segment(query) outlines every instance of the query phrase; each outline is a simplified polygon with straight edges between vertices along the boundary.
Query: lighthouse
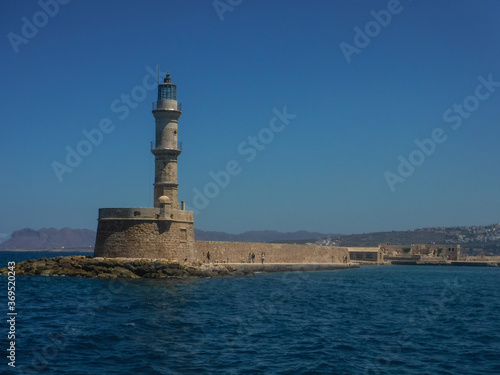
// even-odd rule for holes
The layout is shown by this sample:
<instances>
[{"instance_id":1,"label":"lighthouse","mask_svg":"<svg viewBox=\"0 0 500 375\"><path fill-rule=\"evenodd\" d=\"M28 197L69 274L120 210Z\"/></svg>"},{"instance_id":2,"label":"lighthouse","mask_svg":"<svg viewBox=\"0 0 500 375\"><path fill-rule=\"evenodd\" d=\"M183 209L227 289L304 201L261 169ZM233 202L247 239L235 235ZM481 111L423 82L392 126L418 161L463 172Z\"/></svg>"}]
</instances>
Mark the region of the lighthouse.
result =
<instances>
[{"instance_id":1,"label":"lighthouse","mask_svg":"<svg viewBox=\"0 0 500 375\"><path fill-rule=\"evenodd\" d=\"M152 207L112 207L99 209L94 256L106 258L133 258L129 265L135 269L135 262L147 266L147 273L141 277L165 277L192 274L187 269L172 267L172 271L163 272L158 260L199 265L206 262L244 262L250 252L258 252L266 255L266 261L278 263L340 263L340 259L348 259L348 248L286 244L272 244L205 241L195 241L193 212L187 209L183 201L179 208L177 174L178 158L182 150L178 141L178 123L182 113L180 103L177 102L177 86L173 84L168 72L162 83L158 82L157 98L153 103L152 113L155 120L155 139L151 146L151 151L155 158L154 201ZM109 277L130 277L130 270L120 267ZM226 274L222 269L218 271L214 270L218 275ZM121 163L122 168L128 172L126 163ZM144 149L149 152L149 147L144 144ZM116 190L124 187L117 185Z\"/></svg>"},{"instance_id":2,"label":"lighthouse","mask_svg":"<svg viewBox=\"0 0 500 375\"><path fill-rule=\"evenodd\" d=\"M163 83L158 85L158 94L157 101L153 103L153 108L152 112L155 118L156 125L155 140L154 147L151 151L155 157L154 205L154 207L160 208L160 197L168 197L174 209L179 209L178 198L177 165L178 157L182 151L179 147L178 140L178 121L181 115L181 104L177 102L177 87L171 82L170 73L167 73Z\"/></svg>"},{"instance_id":3,"label":"lighthouse","mask_svg":"<svg viewBox=\"0 0 500 375\"><path fill-rule=\"evenodd\" d=\"M155 140L151 147L151 151L155 157L154 199L153 207L125 207L99 208L98 225L94 255L101 257L120 257L175 260L180 262L197 260L195 249L193 212L185 209L184 203L179 207L178 199L177 160L181 152L178 141L178 121L181 115L181 107L177 100L177 87L172 82L168 72L163 83L159 83L157 100L153 102L152 112L155 119Z\"/></svg>"}]
</instances>

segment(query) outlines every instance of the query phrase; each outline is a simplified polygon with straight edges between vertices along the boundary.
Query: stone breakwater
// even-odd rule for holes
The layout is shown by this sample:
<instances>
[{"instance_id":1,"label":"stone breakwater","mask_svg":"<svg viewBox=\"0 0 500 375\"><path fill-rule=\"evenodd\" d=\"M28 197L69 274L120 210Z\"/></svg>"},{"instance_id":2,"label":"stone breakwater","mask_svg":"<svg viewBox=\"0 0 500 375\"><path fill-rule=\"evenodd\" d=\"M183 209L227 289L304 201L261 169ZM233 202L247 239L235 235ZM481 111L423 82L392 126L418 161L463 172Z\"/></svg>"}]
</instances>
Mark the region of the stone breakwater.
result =
<instances>
[{"instance_id":1,"label":"stone breakwater","mask_svg":"<svg viewBox=\"0 0 500 375\"><path fill-rule=\"evenodd\" d=\"M215 277L246 276L261 272L281 272L302 271L333 270L360 267L356 264L221 264L199 264L195 265L186 263L171 262L166 260L156 260L121 258L108 258L77 256L69 256L67 257L44 258L33 260L29 260L17 263L15 269L16 275L35 276L61 276L108 279L121 278L157 278L180 277ZM7 267L0 269L2 275L8 275Z\"/></svg>"},{"instance_id":2,"label":"stone breakwater","mask_svg":"<svg viewBox=\"0 0 500 375\"><path fill-rule=\"evenodd\" d=\"M395 265L406 265L427 266L452 266L475 267L500 267L500 261L427 261L391 261L390 264Z\"/></svg>"}]
</instances>

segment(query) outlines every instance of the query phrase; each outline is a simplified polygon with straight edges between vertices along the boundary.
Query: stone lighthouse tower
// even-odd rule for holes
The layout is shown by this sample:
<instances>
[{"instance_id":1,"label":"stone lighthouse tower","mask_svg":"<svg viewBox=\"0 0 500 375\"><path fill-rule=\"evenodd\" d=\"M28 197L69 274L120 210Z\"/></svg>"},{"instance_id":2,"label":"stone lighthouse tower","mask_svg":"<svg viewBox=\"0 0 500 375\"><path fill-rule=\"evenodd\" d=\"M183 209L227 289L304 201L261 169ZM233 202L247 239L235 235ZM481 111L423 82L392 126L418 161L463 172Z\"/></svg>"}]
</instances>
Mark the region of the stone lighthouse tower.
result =
<instances>
[{"instance_id":1,"label":"stone lighthouse tower","mask_svg":"<svg viewBox=\"0 0 500 375\"><path fill-rule=\"evenodd\" d=\"M171 82L170 73L167 73L164 83L158 85L158 97L157 101L153 103L153 112L156 122L156 128L155 145L152 152L155 157L154 205L154 207L160 208L159 198L163 196L168 196L172 203L172 208L179 209L177 190L178 192L177 171L177 159L181 152L181 150L178 145L178 121L181 115L181 105L177 101L177 87Z\"/></svg>"},{"instance_id":2,"label":"stone lighthouse tower","mask_svg":"<svg viewBox=\"0 0 500 375\"><path fill-rule=\"evenodd\" d=\"M196 261L193 219L193 212L185 210L184 203L180 208L178 202L177 159L181 152L178 143L178 123L181 113L180 105L177 101L177 90L168 73L163 83L158 83L158 98L153 104L153 114L155 118L156 134L155 144L151 151L155 156L154 207L99 208L98 225L94 255L102 257L119 257L155 259L159 258L180 261Z\"/></svg>"}]
</instances>

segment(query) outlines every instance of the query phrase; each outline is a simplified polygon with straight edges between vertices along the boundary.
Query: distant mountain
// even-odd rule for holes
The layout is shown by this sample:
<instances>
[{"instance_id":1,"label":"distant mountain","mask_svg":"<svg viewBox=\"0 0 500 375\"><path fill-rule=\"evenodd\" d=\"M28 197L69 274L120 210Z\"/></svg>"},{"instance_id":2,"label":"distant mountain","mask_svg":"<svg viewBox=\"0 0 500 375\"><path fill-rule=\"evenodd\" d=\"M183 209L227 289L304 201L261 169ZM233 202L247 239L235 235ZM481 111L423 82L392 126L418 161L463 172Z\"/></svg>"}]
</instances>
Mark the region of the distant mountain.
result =
<instances>
[{"instance_id":1,"label":"distant mountain","mask_svg":"<svg viewBox=\"0 0 500 375\"><path fill-rule=\"evenodd\" d=\"M40 230L25 228L12 233L11 237L0 245L0 250L23 249L60 248L76 248L93 247L95 243L96 232L91 230L83 229L76 229L64 228L59 230L54 228L44 228ZM195 229L195 236L196 240L205 241L223 241L246 242L258 242L301 241L307 240L312 241L329 236L329 234L325 234L313 232L301 231L290 233L285 233L274 231L251 231L240 234L229 234L224 232L206 231Z\"/></svg>"},{"instance_id":2,"label":"distant mountain","mask_svg":"<svg viewBox=\"0 0 500 375\"><path fill-rule=\"evenodd\" d=\"M331 236L333 234L328 234L304 231L290 232L285 233L276 231L249 231L239 234L230 234L222 232L210 231L203 231L195 228L195 239L201 241L220 241L243 242L282 242L305 241L312 241Z\"/></svg>"},{"instance_id":3,"label":"distant mountain","mask_svg":"<svg viewBox=\"0 0 500 375\"><path fill-rule=\"evenodd\" d=\"M195 229L195 239L202 241L262 242L301 243L312 243L329 246L377 246L382 243L400 244L423 243L462 243L462 252L474 255L500 255L500 223L486 226L440 227L426 228L404 231L379 232L363 234L341 235L326 234L315 232L301 231L284 233L276 231L250 231L239 234L229 234L224 232L206 231ZM96 232L91 230L65 228L58 230L54 228L44 228L40 230L26 228L12 233L11 237L0 245L0 250L20 249L65 248L78 248L93 247L95 243Z\"/></svg>"},{"instance_id":4,"label":"distant mountain","mask_svg":"<svg viewBox=\"0 0 500 375\"><path fill-rule=\"evenodd\" d=\"M375 232L369 233L334 236L314 242L317 244L331 246L339 246L354 247L358 246L363 247L375 247L382 243L401 244L424 243L445 243L449 238L445 231L434 231L431 229L417 229L419 230L407 231Z\"/></svg>"},{"instance_id":5,"label":"distant mountain","mask_svg":"<svg viewBox=\"0 0 500 375\"><path fill-rule=\"evenodd\" d=\"M477 255L500 255L500 223L484 226L439 227L434 227L403 231L379 232L336 236L332 236L313 242L318 245L329 246L377 246L383 243L397 244L432 243L457 243L461 244L462 254Z\"/></svg>"},{"instance_id":6,"label":"distant mountain","mask_svg":"<svg viewBox=\"0 0 500 375\"><path fill-rule=\"evenodd\" d=\"M0 244L0 250L23 249L62 248L78 248L93 247L95 243L96 232L91 230L83 229L76 229L64 228L59 230L54 228L43 228L39 230L35 230L28 228L14 231L8 240Z\"/></svg>"}]
</instances>

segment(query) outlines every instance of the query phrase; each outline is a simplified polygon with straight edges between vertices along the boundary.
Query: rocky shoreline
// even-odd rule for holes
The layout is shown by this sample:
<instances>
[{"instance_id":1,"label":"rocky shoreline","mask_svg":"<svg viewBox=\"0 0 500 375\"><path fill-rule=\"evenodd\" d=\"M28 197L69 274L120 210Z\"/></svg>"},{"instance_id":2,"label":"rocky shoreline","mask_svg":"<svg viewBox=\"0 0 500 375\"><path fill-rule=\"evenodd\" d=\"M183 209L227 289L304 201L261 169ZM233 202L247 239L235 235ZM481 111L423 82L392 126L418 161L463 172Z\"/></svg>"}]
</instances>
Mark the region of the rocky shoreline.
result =
<instances>
[{"instance_id":1,"label":"rocky shoreline","mask_svg":"<svg viewBox=\"0 0 500 375\"><path fill-rule=\"evenodd\" d=\"M327 270L354 268L360 267L356 264L202 264L194 265L186 263L183 264L160 259L154 260L122 258L105 258L85 256L64 256L66 257L45 258L28 260L17 263L15 267L16 276L62 276L105 279L126 278L164 278L175 277L179 278L200 277L217 277L246 276L261 272L281 272ZM9 270L5 267L0 270L0 274L7 275Z\"/></svg>"}]
</instances>

